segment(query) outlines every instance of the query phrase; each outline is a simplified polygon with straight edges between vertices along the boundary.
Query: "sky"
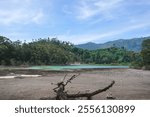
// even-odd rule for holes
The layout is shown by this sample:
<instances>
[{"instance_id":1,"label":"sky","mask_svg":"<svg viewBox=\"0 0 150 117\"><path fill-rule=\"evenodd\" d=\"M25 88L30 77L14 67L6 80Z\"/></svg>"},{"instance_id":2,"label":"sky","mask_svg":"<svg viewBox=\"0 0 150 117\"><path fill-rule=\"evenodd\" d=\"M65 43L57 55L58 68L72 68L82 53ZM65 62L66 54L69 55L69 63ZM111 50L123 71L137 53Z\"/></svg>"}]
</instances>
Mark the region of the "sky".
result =
<instances>
[{"instance_id":1,"label":"sky","mask_svg":"<svg viewBox=\"0 0 150 117\"><path fill-rule=\"evenodd\" d=\"M13 41L19 40L22 41L26 40L28 43L34 39L45 38L51 37L49 38L58 38L59 40L72 42L74 44L80 44L89 42L102 43L118 39L128 39L136 37L143 37L150 36L150 0L0 0L0 35L7 37Z\"/></svg>"}]
</instances>

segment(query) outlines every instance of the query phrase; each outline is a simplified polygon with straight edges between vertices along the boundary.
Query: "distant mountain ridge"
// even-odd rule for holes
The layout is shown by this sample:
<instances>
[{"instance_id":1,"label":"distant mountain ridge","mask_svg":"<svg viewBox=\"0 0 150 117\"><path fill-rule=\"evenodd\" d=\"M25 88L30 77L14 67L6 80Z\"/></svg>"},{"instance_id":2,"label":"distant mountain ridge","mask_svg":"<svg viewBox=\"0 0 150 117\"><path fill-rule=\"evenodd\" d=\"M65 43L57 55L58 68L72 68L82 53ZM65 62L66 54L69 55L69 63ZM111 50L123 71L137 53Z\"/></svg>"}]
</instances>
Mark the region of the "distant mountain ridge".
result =
<instances>
[{"instance_id":1,"label":"distant mountain ridge","mask_svg":"<svg viewBox=\"0 0 150 117\"><path fill-rule=\"evenodd\" d=\"M119 48L123 47L128 50L137 52L140 51L141 51L141 45L143 41L143 40L150 39L150 36L146 37L137 38L127 39L120 39L112 41L107 42L102 44L98 44L91 42L89 42L84 44L74 45L79 48L91 50L102 49L112 47L116 46L114 47L119 47Z\"/></svg>"}]
</instances>

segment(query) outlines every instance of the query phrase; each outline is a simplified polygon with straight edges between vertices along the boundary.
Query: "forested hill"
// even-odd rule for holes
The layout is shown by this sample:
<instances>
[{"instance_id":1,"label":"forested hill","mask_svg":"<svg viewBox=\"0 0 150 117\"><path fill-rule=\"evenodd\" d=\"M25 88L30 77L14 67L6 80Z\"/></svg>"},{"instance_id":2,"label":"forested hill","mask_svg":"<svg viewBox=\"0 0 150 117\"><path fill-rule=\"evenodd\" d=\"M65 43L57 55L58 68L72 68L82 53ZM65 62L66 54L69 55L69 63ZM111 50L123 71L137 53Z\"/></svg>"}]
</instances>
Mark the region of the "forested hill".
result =
<instances>
[{"instance_id":1,"label":"forested hill","mask_svg":"<svg viewBox=\"0 0 150 117\"><path fill-rule=\"evenodd\" d=\"M129 39L121 39L113 41L110 41L103 44L98 44L90 42L83 44L76 45L76 47L84 49L92 50L101 49L113 47L119 47L119 48L123 47L128 50L130 51L134 51L137 52L141 51L141 45L144 39L145 40L150 38L150 36L148 37L137 38Z\"/></svg>"},{"instance_id":2,"label":"forested hill","mask_svg":"<svg viewBox=\"0 0 150 117\"><path fill-rule=\"evenodd\" d=\"M44 39L39 39L35 41L33 41L29 43L19 41L14 41L14 42L7 38L2 36L0 36L0 65L12 65L14 66L23 65L64 65L74 63L76 62L90 64L119 64L130 63L134 61L140 61L141 59L140 54L132 51L127 51L126 49L113 47L105 49L90 50L86 50L79 48L75 47L74 45L69 42L60 41L55 38L49 39L50 38Z\"/></svg>"},{"instance_id":3,"label":"forested hill","mask_svg":"<svg viewBox=\"0 0 150 117\"><path fill-rule=\"evenodd\" d=\"M9 39L5 37L1 36L0 37L0 65L44 65L57 64L61 65L71 63L73 60L75 56L71 51L73 47L73 46L71 43L67 42L62 42L56 39L57 38L47 39L39 39L35 41L28 43L24 42L23 44L20 40L13 42Z\"/></svg>"}]
</instances>

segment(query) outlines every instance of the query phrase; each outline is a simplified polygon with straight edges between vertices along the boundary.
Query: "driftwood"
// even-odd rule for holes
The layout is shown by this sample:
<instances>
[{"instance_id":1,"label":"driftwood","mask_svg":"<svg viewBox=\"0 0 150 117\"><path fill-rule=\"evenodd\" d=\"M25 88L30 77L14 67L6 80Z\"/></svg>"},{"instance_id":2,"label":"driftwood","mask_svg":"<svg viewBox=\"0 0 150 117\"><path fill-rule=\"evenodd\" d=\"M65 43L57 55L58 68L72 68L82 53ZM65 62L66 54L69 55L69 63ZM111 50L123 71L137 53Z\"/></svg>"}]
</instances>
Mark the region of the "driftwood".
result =
<instances>
[{"instance_id":1,"label":"driftwood","mask_svg":"<svg viewBox=\"0 0 150 117\"><path fill-rule=\"evenodd\" d=\"M68 94L67 97L70 98L75 98L84 97L88 97L86 98L90 100L92 97L93 96L103 92L107 90L113 86L115 82L116 81L112 81L112 83L106 87L102 89L99 89L93 92L89 93L75 94Z\"/></svg>"},{"instance_id":2,"label":"driftwood","mask_svg":"<svg viewBox=\"0 0 150 117\"><path fill-rule=\"evenodd\" d=\"M64 81L67 75L68 74L66 74L62 82L57 83L57 87L53 89L57 96L56 97L57 100L67 100L68 98L68 96L66 95L68 95L66 91L65 90L65 86L69 83L71 83L71 79L72 80L81 74L74 75L66 81L66 84Z\"/></svg>"},{"instance_id":3,"label":"driftwood","mask_svg":"<svg viewBox=\"0 0 150 117\"><path fill-rule=\"evenodd\" d=\"M67 75L68 74L66 74L62 81L56 84L57 86L57 87L53 89L56 94L56 95L55 99L60 100L74 99L79 98L85 97L89 100L91 100L93 96L108 90L110 88L115 84L115 81L112 81L111 84L110 84L104 88L103 89L99 89L90 93L83 93L73 94L69 94L65 91L65 87L69 82L70 84L72 80L76 78L76 77L80 75L81 74L74 75L65 82L64 81Z\"/></svg>"}]
</instances>

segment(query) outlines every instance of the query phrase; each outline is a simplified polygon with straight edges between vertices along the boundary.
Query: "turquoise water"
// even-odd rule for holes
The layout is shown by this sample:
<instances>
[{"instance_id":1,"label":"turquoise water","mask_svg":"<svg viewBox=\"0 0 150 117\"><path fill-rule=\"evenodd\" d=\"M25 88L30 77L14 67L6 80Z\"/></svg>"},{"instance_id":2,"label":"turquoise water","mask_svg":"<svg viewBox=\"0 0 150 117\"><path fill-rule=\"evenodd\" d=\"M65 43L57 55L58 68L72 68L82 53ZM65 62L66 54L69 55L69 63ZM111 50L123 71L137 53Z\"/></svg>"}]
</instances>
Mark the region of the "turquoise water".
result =
<instances>
[{"instance_id":1,"label":"turquoise water","mask_svg":"<svg viewBox=\"0 0 150 117\"><path fill-rule=\"evenodd\" d=\"M127 66L106 66L92 65L70 65L66 66L36 66L30 67L30 69L34 69L49 70L72 70L87 69L96 69L100 68L98 69L103 68L130 68Z\"/></svg>"}]
</instances>

